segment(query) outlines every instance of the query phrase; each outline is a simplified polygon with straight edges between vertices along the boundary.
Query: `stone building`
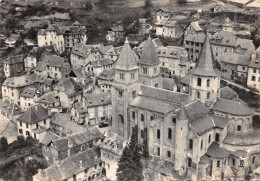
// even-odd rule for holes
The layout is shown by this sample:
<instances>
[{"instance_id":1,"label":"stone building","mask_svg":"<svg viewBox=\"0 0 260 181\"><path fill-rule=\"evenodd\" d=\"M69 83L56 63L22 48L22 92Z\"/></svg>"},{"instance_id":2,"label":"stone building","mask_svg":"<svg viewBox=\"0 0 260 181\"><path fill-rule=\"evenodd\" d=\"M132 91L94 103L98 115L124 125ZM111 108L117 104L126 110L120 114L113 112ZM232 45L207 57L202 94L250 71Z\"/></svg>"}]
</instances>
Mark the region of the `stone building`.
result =
<instances>
[{"instance_id":1,"label":"stone building","mask_svg":"<svg viewBox=\"0 0 260 181\"><path fill-rule=\"evenodd\" d=\"M24 60L24 55L18 55L14 56L11 56L9 57L3 62L4 66L4 72L6 77L12 77L20 75L25 71Z\"/></svg>"},{"instance_id":2,"label":"stone building","mask_svg":"<svg viewBox=\"0 0 260 181\"><path fill-rule=\"evenodd\" d=\"M259 48L252 54L251 59L251 60L248 66L248 73L247 86L255 89L259 91L260 91L260 62L259 64L260 58L260 48Z\"/></svg>"}]
</instances>

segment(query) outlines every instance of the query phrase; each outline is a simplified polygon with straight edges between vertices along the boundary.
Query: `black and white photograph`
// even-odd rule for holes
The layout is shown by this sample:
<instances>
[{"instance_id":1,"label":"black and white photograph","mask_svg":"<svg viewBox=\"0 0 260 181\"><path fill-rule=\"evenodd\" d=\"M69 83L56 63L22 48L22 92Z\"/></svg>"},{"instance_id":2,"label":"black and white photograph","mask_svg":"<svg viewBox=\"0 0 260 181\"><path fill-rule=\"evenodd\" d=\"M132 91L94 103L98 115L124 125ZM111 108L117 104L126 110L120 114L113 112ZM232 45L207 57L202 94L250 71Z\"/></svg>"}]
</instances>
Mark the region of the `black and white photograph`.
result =
<instances>
[{"instance_id":1,"label":"black and white photograph","mask_svg":"<svg viewBox=\"0 0 260 181\"><path fill-rule=\"evenodd\" d=\"M260 0L0 0L0 181L260 181Z\"/></svg>"}]
</instances>

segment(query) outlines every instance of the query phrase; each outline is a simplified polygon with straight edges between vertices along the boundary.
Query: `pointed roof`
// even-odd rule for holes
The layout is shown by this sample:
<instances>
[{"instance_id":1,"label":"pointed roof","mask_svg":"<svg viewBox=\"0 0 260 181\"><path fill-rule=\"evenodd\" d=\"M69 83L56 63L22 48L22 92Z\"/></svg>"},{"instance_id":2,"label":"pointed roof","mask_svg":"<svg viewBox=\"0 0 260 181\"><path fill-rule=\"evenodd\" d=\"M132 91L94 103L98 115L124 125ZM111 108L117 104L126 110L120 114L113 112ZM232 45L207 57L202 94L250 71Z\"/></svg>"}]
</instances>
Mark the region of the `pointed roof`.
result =
<instances>
[{"instance_id":1,"label":"pointed roof","mask_svg":"<svg viewBox=\"0 0 260 181\"><path fill-rule=\"evenodd\" d=\"M133 69L137 69L139 68L137 63L138 61L138 57L135 52L134 52L130 46L127 37L121 53L118 59L115 64L114 68L117 69L122 69L126 70Z\"/></svg>"},{"instance_id":2,"label":"pointed roof","mask_svg":"<svg viewBox=\"0 0 260 181\"><path fill-rule=\"evenodd\" d=\"M193 75L208 76L218 76L218 75L215 71L215 66L213 62L213 56L211 46L209 40L209 35L208 33L204 42L203 47L201 52L197 63L194 70Z\"/></svg>"},{"instance_id":3,"label":"pointed roof","mask_svg":"<svg viewBox=\"0 0 260 181\"><path fill-rule=\"evenodd\" d=\"M144 50L141 55L139 63L141 64L150 65L156 65L160 64L160 61L158 57L157 52L150 36L148 37L150 38L148 38L144 47Z\"/></svg>"},{"instance_id":4,"label":"pointed roof","mask_svg":"<svg viewBox=\"0 0 260 181\"><path fill-rule=\"evenodd\" d=\"M186 109L183 103L182 105L176 116L177 119L180 120L185 120L189 119L188 116Z\"/></svg>"}]
</instances>

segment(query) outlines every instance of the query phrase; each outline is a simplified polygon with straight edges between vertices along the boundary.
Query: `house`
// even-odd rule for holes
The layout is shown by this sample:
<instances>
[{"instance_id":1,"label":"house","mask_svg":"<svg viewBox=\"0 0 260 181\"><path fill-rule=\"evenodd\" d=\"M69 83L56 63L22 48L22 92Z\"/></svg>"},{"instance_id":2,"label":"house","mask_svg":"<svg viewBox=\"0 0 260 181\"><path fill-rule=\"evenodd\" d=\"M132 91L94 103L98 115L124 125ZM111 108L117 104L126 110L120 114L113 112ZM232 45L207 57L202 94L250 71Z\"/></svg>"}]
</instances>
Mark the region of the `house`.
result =
<instances>
[{"instance_id":1,"label":"house","mask_svg":"<svg viewBox=\"0 0 260 181\"><path fill-rule=\"evenodd\" d=\"M167 37L178 38L181 34L180 28L178 24L175 20L169 19L163 20L165 19L161 20L155 23L156 29L156 35L163 36Z\"/></svg>"},{"instance_id":2,"label":"house","mask_svg":"<svg viewBox=\"0 0 260 181\"><path fill-rule=\"evenodd\" d=\"M259 65L260 57L260 48L258 48L251 56L251 60L248 66L248 73L247 86L251 88L256 89L258 91L260 91L260 63Z\"/></svg>"},{"instance_id":3,"label":"house","mask_svg":"<svg viewBox=\"0 0 260 181\"><path fill-rule=\"evenodd\" d=\"M73 26L60 26L59 28L63 33L64 41L65 45L65 49L72 51L72 47L73 47L78 44L82 42L84 44L86 44L87 40L86 29L79 25L75 24L71 25Z\"/></svg>"},{"instance_id":4,"label":"house","mask_svg":"<svg viewBox=\"0 0 260 181\"><path fill-rule=\"evenodd\" d=\"M109 46L103 46L99 47L99 52L101 53L102 57L102 58L106 58L110 59L114 61L116 61L119 55L119 51L118 53L117 48L116 48L111 45L107 45Z\"/></svg>"},{"instance_id":5,"label":"house","mask_svg":"<svg viewBox=\"0 0 260 181\"><path fill-rule=\"evenodd\" d=\"M11 77L15 76L20 75L23 73L24 73L25 68L24 63L24 55L15 55L17 56L12 56L8 57L5 61L4 59L3 65L4 63L4 72L6 77Z\"/></svg>"},{"instance_id":6,"label":"house","mask_svg":"<svg viewBox=\"0 0 260 181\"><path fill-rule=\"evenodd\" d=\"M104 136L96 128L92 129L86 129L85 131L74 134L67 137L62 138L55 140L52 141L44 145L43 144L42 151L43 155L46 160L50 165L52 164L56 164L65 159L80 152L82 152L100 144L104 138Z\"/></svg>"},{"instance_id":7,"label":"house","mask_svg":"<svg viewBox=\"0 0 260 181\"><path fill-rule=\"evenodd\" d=\"M20 95L23 89L28 86L34 85L35 81L35 76L33 75L27 74L17 77L7 78L4 82L2 86L2 95L4 100L7 99L16 103L19 105L20 105Z\"/></svg>"},{"instance_id":8,"label":"house","mask_svg":"<svg viewBox=\"0 0 260 181\"><path fill-rule=\"evenodd\" d=\"M96 125L100 123L111 119L111 97L110 93L102 92L100 93L96 93L88 94L84 95L83 101L85 105L83 105L87 108L88 112L88 116L86 120L85 118L85 124L90 125Z\"/></svg>"},{"instance_id":9,"label":"house","mask_svg":"<svg viewBox=\"0 0 260 181\"><path fill-rule=\"evenodd\" d=\"M194 21L196 22L191 22L191 23L186 29L184 33L184 35L185 37L190 34L203 34L203 31L198 21Z\"/></svg>"},{"instance_id":10,"label":"house","mask_svg":"<svg viewBox=\"0 0 260 181\"><path fill-rule=\"evenodd\" d=\"M36 105L29 107L21 116L17 118L17 123L18 135L21 135L25 137L30 136L37 139L40 143L42 141L45 134L46 129L50 128L50 115L48 114L48 110L43 107L40 105Z\"/></svg>"},{"instance_id":11,"label":"house","mask_svg":"<svg viewBox=\"0 0 260 181\"><path fill-rule=\"evenodd\" d=\"M68 180L86 180L90 181L95 180L102 180L105 176L107 171L103 168L103 164L101 160L93 150L85 150L67 158L62 161L56 165L53 165L43 170L39 170L37 174L33 176L33 180L36 181L48 181L55 180L59 181Z\"/></svg>"},{"instance_id":12,"label":"house","mask_svg":"<svg viewBox=\"0 0 260 181\"><path fill-rule=\"evenodd\" d=\"M156 13L156 18L157 22L162 20L166 20L170 18L173 12L173 11L170 10L166 8L161 8L157 10Z\"/></svg>"},{"instance_id":13,"label":"house","mask_svg":"<svg viewBox=\"0 0 260 181\"><path fill-rule=\"evenodd\" d=\"M59 109L62 109L60 101L60 98L56 92L48 92L44 94L37 99L36 100L35 102L39 104L43 107L50 110L52 112L58 112L62 111Z\"/></svg>"},{"instance_id":14,"label":"house","mask_svg":"<svg viewBox=\"0 0 260 181\"><path fill-rule=\"evenodd\" d=\"M168 69L168 70L170 73L170 75L176 76L183 77L187 74L190 68L190 63L188 58L188 54L186 49L181 47L171 46L167 46L169 47L161 47L157 49L157 53L160 61L161 63L160 67Z\"/></svg>"},{"instance_id":15,"label":"house","mask_svg":"<svg viewBox=\"0 0 260 181\"><path fill-rule=\"evenodd\" d=\"M101 158L104 164L104 168L106 169L106 176L107 178L112 180L116 180L116 172L118 167L118 163L122 155L124 149L128 142L128 141L114 132L109 130L106 134L106 137L100 146Z\"/></svg>"},{"instance_id":16,"label":"house","mask_svg":"<svg viewBox=\"0 0 260 181\"><path fill-rule=\"evenodd\" d=\"M32 52L29 53L29 54L24 60L25 71L29 72L30 71L34 69L37 65L37 60L36 53Z\"/></svg>"},{"instance_id":17,"label":"house","mask_svg":"<svg viewBox=\"0 0 260 181\"><path fill-rule=\"evenodd\" d=\"M5 44L6 43L8 47L14 47L18 41L20 37L20 35L18 34L11 34L9 38L5 40Z\"/></svg>"},{"instance_id":18,"label":"house","mask_svg":"<svg viewBox=\"0 0 260 181\"><path fill-rule=\"evenodd\" d=\"M40 97L40 95L36 88L28 87L26 87L20 94L20 101L21 109L22 107L23 111L25 111L31 106L35 105L35 102L38 97L39 95Z\"/></svg>"},{"instance_id":19,"label":"house","mask_svg":"<svg viewBox=\"0 0 260 181\"><path fill-rule=\"evenodd\" d=\"M59 79L68 78L68 76L70 72L70 65L67 59L60 57L56 55L45 55L42 61L43 65L44 68L44 65L47 72L47 73L51 78L55 79Z\"/></svg>"},{"instance_id":20,"label":"house","mask_svg":"<svg viewBox=\"0 0 260 181\"><path fill-rule=\"evenodd\" d=\"M91 72L94 73L95 76L97 76L104 70L109 68L113 68L112 67L114 63L114 61L108 58L104 58L94 61L92 61L85 65L87 66L84 67L86 72L89 73Z\"/></svg>"},{"instance_id":21,"label":"house","mask_svg":"<svg viewBox=\"0 0 260 181\"><path fill-rule=\"evenodd\" d=\"M229 53L229 52L224 55L220 56L221 68L223 70L225 78L229 79L230 80L234 80L238 81L242 83L246 83L247 81L248 66L250 62L250 56L248 55L243 55L236 53Z\"/></svg>"},{"instance_id":22,"label":"house","mask_svg":"<svg viewBox=\"0 0 260 181\"><path fill-rule=\"evenodd\" d=\"M14 122L16 122L16 120L21 114L23 112L21 107L18 104L11 101L7 99L5 100L4 100L2 105L1 106L1 115L2 115L10 120Z\"/></svg>"},{"instance_id":23,"label":"house","mask_svg":"<svg viewBox=\"0 0 260 181\"><path fill-rule=\"evenodd\" d=\"M184 46L188 53L190 61L191 60L193 60L193 62L197 62L199 56L202 48L203 46L203 45L206 35L202 34L189 34L185 37L184 42Z\"/></svg>"},{"instance_id":24,"label":"house","mask_svg":"<svg viewBox=\"0 0 260 181\"><path fill-rule=\"evenodd\" d=\"M111 81L113 81L115 76L115 71L112 67L112 69L105 69L97 76L97 80L99 88L101 92L107 92L111 90Z\"/></svg>"},{"instance_id":25,"label":"house","mask_svg":"<svg viewBox=\"0 0 260 181\"><path fill-rule=\"evenodd\" d=\"M64 52L65 50L65 43L62 31L55 25L51 24L50 24L47 29L41 29L39 30L37 35L38 45L40 47L46 46L53 45L56 51L60 54Z\"/></svg>"},{"instance_id":26,"label":"house","mask_svg":"<svg viewBox=\"0 0 260 181\"><path fill-rule=\"evenodd\" d=\"M98 49L102 45L86 45L82 43L80 43L76 45L72 48L71 55L71 64L73 68L83 67L85 65L91 61L92 61L96 60L101 59L102 56Z\"/></svg>"},{"instance_id":27,"label":"house","mask_svg":"<svg viewBox=\"0 0 260 181\"><path fill-rule=\"evenodd\" d=\"M115 25L111 27L110 30L111 31L108 31L106 36L106 40L110 42L114 42L119 40L123 38L125 33L124 27L121 25Z\"/></svg>"},{"instance_id":28,"label":"house","mask_svg":"<svg viewBox=\"0 0 260 181\"><path fill-rule=\"evenodd\" d=\"M83 91L83 87L80 83L76 82L73 78L64 78L66 79L61 79L54 88L54 92L55 90L58 94L60 98L61 104L61 106L65 108L69 108L72 106L73 102L79 102L82 98Z\"/></svg>"},{"instance_id":29,"label":"house","mask_svg":"<svg viewBox=\"0 0 260 181\"><path fill-rule=\"evenodd\" d=\"M74 104L71 109L71 114L72 120L76 122L76 123L80 125L84 125L87 121L88 117L88 110L83 103L84 102L78 102Z\"/></svg>"}]
</instances>

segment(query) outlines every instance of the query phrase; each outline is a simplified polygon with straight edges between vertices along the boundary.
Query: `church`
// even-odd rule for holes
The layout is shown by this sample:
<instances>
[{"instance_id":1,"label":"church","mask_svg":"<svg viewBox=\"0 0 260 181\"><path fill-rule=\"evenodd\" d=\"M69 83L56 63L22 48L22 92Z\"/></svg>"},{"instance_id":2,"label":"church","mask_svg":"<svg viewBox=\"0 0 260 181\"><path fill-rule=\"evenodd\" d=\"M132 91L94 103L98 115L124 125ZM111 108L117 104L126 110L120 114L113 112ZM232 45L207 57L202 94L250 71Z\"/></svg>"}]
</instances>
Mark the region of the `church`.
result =
<instances>
[{"instance_id":1,"label":"church","mask_svg":"<svg viewBox=\"0 0 260 181\"><path fill-rule=\"evenodd\" d=\"M144 49L140 57L132 50L127 39L126 40L121 53L114 67L115 73L115 78L112 83L112 125L113 131L126 139L130 139L132 131L134 126L138 125L138 140L148 152L150 160L146 169L150 169L157 174L157 179L202 180L212 179L213 180L240 179L244 180L246 175L254 168L256 160L260 155L260 131L253 127L253 121L254 109L239 99L237 93L228 87L221 88L220 83L220 76L216 67L212 52L209 35L207 35L204 42L197 64L183 79L189 82L187 93L176 92L162 89L162 79L159 66L160 62L151 38L149 37L145 44Z\"/></svg>"}]
</instances>

